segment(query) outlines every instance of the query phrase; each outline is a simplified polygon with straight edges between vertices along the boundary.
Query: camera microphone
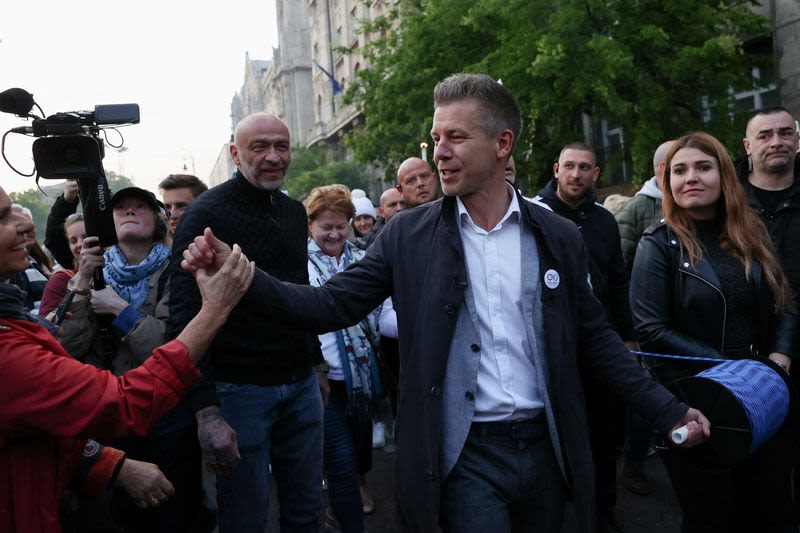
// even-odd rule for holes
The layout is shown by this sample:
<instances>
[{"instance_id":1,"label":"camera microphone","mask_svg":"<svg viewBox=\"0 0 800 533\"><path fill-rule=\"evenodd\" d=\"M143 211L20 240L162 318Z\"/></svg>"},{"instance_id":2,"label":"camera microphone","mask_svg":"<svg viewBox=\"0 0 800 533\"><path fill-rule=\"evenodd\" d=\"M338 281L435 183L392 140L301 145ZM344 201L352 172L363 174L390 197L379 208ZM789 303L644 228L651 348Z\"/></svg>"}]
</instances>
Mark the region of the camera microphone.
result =
<instances>
[{"instance_id":1,"label":"camera microphone","mask_svg":"<svg viewBox=\"0 0 800 533\"><path fill-rule=\"evenodd\" d=\"M27 117L34 105L34 99L32 94L20 88L13 88L0 92L0 112L11 113L23 117Z\"/></svg>"}]
</instances>

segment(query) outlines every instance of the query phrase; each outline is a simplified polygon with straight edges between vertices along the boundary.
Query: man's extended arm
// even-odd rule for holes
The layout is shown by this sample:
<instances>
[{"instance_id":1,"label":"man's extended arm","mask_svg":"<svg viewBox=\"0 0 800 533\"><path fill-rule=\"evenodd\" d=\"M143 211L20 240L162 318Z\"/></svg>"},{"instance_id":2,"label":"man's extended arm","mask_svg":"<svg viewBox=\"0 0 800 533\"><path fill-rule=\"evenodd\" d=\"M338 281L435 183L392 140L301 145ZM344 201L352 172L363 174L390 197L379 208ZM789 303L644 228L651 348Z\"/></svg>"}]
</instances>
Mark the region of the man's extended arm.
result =
<instances>
[{"instance_id":1,"label":"man's extended arm","mask_svg":"<svg viewBox=\"0 0 800 533\"><path fill-rule=\"evenodd\" d=\"M319 333L334 331L357 323L392 293L392 272L390 260L384 257L383 247L384 239L388 234L385 230L370 248L363 259L331 278L322 288L283 282L257 268L252 285L242 301L254 299L260 303L266 315L275 320L281 321ZM214 236L212 231L207 228L203 236L196 238L183 254L182 266L189 270L206 265L211 271L225 260L229 247Z\"/></svg>"},{"instance_id":2,"label":"man's extended arm","mask_svg":"<svg viewBox=\"0 0 800 533\"><path fill-rule=\"evenodd\" d=\"M687 425L689 432L688 440L680 446L689 447L705 442L710 434L710 423L700 411L688 407L662 386L655 382L637 362L632 358L617 334L608 327L602 306L594 296L588 282L587 255L585 247L580 245L577 259L576 278L578 309L578 354L596 376L607 384L621 398L646 418L653 421L655 427L663 434L667 434L683 425Z\"/></svg>"}]
</instances>

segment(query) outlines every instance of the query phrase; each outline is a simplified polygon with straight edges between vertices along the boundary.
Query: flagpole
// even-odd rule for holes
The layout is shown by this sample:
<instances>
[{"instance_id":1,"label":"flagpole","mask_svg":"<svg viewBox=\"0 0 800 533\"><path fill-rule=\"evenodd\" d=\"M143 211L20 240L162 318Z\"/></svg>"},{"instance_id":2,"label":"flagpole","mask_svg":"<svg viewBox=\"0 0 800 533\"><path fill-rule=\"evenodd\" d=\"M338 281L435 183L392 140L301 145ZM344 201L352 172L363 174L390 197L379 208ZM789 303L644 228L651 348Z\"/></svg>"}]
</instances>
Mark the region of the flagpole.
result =
<instances>
[{"instance_id":1,"label":"flagpole","mask_svg":"<svg viewBox=\"0 0 800 533\"><path fill-rule=\"evenodd\" d=\"M331 75L335 78L335 73L333 53L333 39L331 27L331 18L330 7L331 3L330 0L326 0L326 23L329 40L329 53L330 69ZM332 84L332 93L331 98L332 114L336 115L335 95L335 91Z\"/></svg>"}]
</instances>

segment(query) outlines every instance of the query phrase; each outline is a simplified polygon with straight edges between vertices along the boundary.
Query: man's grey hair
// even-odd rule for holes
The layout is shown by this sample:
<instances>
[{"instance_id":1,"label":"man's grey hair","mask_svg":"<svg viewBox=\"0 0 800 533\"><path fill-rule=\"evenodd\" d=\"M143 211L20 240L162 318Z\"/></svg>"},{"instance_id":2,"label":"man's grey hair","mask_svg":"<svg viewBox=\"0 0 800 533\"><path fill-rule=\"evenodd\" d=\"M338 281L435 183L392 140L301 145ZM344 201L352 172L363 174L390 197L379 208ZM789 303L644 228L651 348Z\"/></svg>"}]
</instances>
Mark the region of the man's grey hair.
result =
<instances>
[{"instance_id":1,"label":"man's grey hair","mask_svg":"<svg viewBox=\"0 0 800 533\"><path fill-rule=\"evenodd\" d=\"M490 136L495 136L505 129L513 131L515 146L519 138L523 125L522 115L519 106L513 96L499 83L489 76L484 74L470 74L460 73L454 74L439 82L434 89L434 108L463 100L474 99L478 101L484 112L478 118L481 128Z\"/></svg>"}]
</instances>

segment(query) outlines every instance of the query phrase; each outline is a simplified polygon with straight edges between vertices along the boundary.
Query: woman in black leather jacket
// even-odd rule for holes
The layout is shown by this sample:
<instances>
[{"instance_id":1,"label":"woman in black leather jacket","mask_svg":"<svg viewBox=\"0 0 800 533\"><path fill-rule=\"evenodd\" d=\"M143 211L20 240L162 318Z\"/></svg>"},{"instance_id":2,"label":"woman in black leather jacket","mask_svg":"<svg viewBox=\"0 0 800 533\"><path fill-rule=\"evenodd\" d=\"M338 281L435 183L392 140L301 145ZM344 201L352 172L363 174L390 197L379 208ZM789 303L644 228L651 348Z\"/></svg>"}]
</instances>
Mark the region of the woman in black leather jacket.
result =
<instances>
[{"instance_id":1,"label":"woman in black leather jacket","mask_svg":"<svg viewBox=\"0 0 800 533\"><path fill-rule=\"evenodd\" d=\"M758 215L747 205L746 193L736 178L733 164L721 143L706 133L691 133L675 142L666 159L663 204L665 219L647 230L639 244L633 268L630 297L638 341L645 352L730 359L767 357L789 372L794 349L795 315L791 311L790 289L773 251L768 233ZM670 449L662 456L684 513L682 531L797 531L789 490L789 476L792 466L791 439L783 429L740 465L728 472L714 473L693 467L682 450ZM661 362L653 370L666 385L703 368L684 363Z\"/></svg>"}]
</instances>

